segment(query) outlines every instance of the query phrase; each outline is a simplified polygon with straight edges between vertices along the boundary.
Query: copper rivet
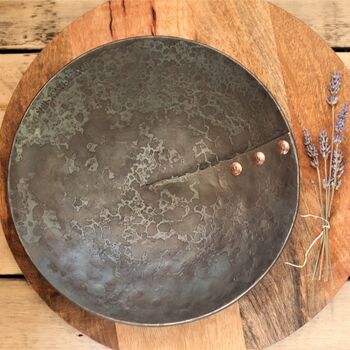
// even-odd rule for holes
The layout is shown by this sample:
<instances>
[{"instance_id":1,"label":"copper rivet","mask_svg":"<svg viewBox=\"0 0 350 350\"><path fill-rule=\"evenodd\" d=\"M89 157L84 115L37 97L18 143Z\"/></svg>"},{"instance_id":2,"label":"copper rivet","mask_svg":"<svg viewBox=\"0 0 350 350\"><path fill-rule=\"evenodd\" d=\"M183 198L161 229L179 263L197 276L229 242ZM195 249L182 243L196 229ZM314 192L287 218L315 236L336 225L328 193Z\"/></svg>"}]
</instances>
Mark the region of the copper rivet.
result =
<instances>
[{"instance_id":1,"label":"copper rivet","mask_svg":"<svg viewBox=\"0 0 350 350\"><path fill-rule=\"evenodd\" d=\"M289 152L290 148L290 146L288 142L284 140L279 140L277 144L279 152L281 155L285 155Z\"/></svg>"},{"instance_id":2,"label":"copper rivet","mask_svg":"<svg viewBox=\"0 0 350 350\"><path fill-rule=\"evenodd\" d=\"M257 165L262 165L265 161L265 155L264 153L259 151L254 154L254 160Z\"/></svg>"},{"instance_id":3,"label":"copper rivet","mask_svg":"<svg viewBox=\"0 0 350 350\"><path fill-rule=\"evenodd\" d=\"M232 175L237 176L239 176L241 174L242 170L242 165L238 162L233 162L232 164L231 162L230 168Z\"/></svg>"}]
</instances>

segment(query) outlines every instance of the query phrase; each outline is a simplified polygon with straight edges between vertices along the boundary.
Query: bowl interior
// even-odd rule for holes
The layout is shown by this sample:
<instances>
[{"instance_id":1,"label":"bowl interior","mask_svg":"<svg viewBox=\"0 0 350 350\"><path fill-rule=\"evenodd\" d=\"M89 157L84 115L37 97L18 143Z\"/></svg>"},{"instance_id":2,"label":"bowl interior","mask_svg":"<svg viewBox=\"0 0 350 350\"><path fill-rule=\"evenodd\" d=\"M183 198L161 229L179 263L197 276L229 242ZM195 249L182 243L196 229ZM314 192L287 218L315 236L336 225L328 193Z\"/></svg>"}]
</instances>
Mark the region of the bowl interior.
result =
<instances>
[{"instance_id":1,"label":"bowl interior","mask_svg":"<svg viewBox=\"0 0 350 350\"><path fill-rule=\"evenodd\" d=\"M88 52L65 67L39 92L27 111L16 134L10 159L8 184L10 207L17 232L26 251L43 276L61 293L83 308L110 319L133 323L153 325L178 323L204 316L231 303L252 287L267 271L280 253L293 225L298 201L298 167L293 141L286 121L271 95L249 72L228 57L213 49L197 43L168 37L146 37L115 42ZM276 142L282 138L291 144L291 151L284 157L277 152ZM252 157L256 150L265 152L266 160L262 166L255 166ZM232 176L229 165L234 161L240 162L244 170L240 176Z\"/></svg>"}]
</instances>

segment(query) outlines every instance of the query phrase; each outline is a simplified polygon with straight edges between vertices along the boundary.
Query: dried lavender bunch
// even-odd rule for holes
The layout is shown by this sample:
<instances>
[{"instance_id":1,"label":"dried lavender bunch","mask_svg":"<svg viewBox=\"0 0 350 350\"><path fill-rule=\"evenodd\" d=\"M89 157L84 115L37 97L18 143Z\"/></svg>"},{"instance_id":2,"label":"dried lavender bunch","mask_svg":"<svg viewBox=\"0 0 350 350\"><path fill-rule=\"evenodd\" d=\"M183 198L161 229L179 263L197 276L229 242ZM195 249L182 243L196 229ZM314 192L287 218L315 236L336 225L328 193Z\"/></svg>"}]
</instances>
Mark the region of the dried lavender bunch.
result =
<instances>
[{"instance_id":1,"label":"dried lavender bunch","mask_svg":"<svg viewBox=\"0 0 350 350\"><path fill-rule=\"evenodd\" d=\"M333 72L329 85L328 89L330 94L329 95L327 99L328 104L331 105L336 105L338 101L338 97L337 95L340 89L341 85L341 75L339 72L335 71L336 72Z\"/></svg>"},{"instance_id":2,"label":"dried lavender bunch","mask_svg":"<svg viewBox=\"0 0 350 350\"><path fill-rule=\"evenodd\" d=\"M313 141L308 129L304 129L303 140L306 153L310 159L310 163L317 173L318 187L318 194L320 205L320 215L307 214L303 217L312 217L320 219L322 223L322 230L310 245L305 254L303 265L287 264L300 269L306 265L308 254L316 243L319 242L319 247L315 262L313 277L317 276L320 281L323 275L326 282L330 274L332 275L329 239L331 215L335 191L341 187L345 166L344 156L341 147L344 138L344 134L349 112L349 104L344 102L337 115L335 109L338 102L338 95L341 85L341 74L338 72L333 72L328 88L329 94L327 98L327 102L330 107L332 125L331 134L329 138L326 129L320 132L318 138L319 151Z\"/></svg>"}]
</instances>

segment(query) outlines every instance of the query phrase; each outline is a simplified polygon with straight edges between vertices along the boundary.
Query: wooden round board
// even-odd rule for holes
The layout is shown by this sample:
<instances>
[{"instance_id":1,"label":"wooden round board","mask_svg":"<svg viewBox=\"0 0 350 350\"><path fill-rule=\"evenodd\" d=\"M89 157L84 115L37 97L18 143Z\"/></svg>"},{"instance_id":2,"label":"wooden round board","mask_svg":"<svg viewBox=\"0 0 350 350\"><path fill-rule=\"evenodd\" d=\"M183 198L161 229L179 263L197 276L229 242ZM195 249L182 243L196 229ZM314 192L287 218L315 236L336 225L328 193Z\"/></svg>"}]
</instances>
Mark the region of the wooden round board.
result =
<instances>
[{"instance_id":1,"label":"wooden round board","mask_svg":"<svg viewBox=\"0 0 350 350\"><path fill-rule=\"evenodd\" d=\"M33 266L20 243L9 212L6 191L8 161L14 135L27 107L40 88L62 67L80 54L110 41L144 35L164 35L191 39L218 49L241 63L256 75L271 91L287 116L295 138L300 160L301 174L301 194L299 214L312 213L317 214L317 201L310 183L313 173L303 152L302 131L305 126L315 135L323 127L330 126L329 111L326 104L327 86L331 72L336 69L344 73L341 100L349 99L350 76L344 65L326 43L300 21L278 8L262 0L169 0L110 0L75 21L51 42L31 64L16 89L6 112L0 134L0 216L9 245L19 265L28 281L49 306L70 324L97 341L113 349L128 350L135 349L260 349L275 343L298 329L319 312L341 287L350 274L350 241L343 218L350 215L350 183L347 177L335 201L336 212L332 218L331 243L334 283L315 282L311 280L312 267L300 270L284 265L286 261L302 261L306 249L318 232L317 222L298 217L291 237L282 255L270 272L255 288L235 304L218 313L199 321L177 326L154 328L140 327L117 324L90 314L74 305L49 285ZM344 154L350 154L350 143L344 143Z\"/></svg>"}]
</instances>

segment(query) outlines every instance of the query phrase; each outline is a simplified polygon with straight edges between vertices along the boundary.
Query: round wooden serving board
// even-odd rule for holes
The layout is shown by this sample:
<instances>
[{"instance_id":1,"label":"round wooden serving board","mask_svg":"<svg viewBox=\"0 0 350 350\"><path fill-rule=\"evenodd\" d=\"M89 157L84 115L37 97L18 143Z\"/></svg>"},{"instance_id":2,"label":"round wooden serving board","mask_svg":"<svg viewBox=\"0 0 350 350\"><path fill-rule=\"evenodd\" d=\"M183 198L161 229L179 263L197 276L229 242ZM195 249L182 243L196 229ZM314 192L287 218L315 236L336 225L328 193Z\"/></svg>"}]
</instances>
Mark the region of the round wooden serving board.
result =
<instances>
[{"instance_id":1,"label":"round wooden serving board","mask_svg":"<svg viewBox=\"0 0 350 350\"><path fill-rule=\"evenodd\" d=\"M162 35L191 39L218 49L243 64L265 84L275 97L287 116L295 137L299 155L301 171L301 195L299 213L317 213L317 201L309 181L314 175L303 152L302 139L302 129L307 126L315 136L322 128L330 126L329 111L326 102L328 79L335 68L343 73L343 80L341 100L350 99L349 93L345 97L344 92L350 91L350 75L342 63L324 41L302 23L284 11L262 0L110 0L75 21L51 42L34 61L23 76L8 106L1 129L0 142L0 216L8 242L17 261L28 281L49 306L70 324L97 341L111 348L123 350L164 349L261 349L278 341L298 329L319 312L341 287L350 274L350 241L345 220L350 214L350 182L347 176L335 202L335 213L332 219L331 244L334 278L334 283L315 282L311 280L312 267L300 270L284 265L286 261L301 262L305 250L319 231L318 223L310 219L306 221L299 216L290 239L282 255L267 276L251 291L237 303L214 315L198 321L178 326L154 328L139 327L116 324L88 313L74 305L48 284L33 266L20 243L10 215L6 197L7 169L10 151L14 135L27 107L40 88L63 66L84 52L111 41L137 36ZM350 155L350 142L345 142L344 148L345 156Z\"/></svg>"}]
</instances>

